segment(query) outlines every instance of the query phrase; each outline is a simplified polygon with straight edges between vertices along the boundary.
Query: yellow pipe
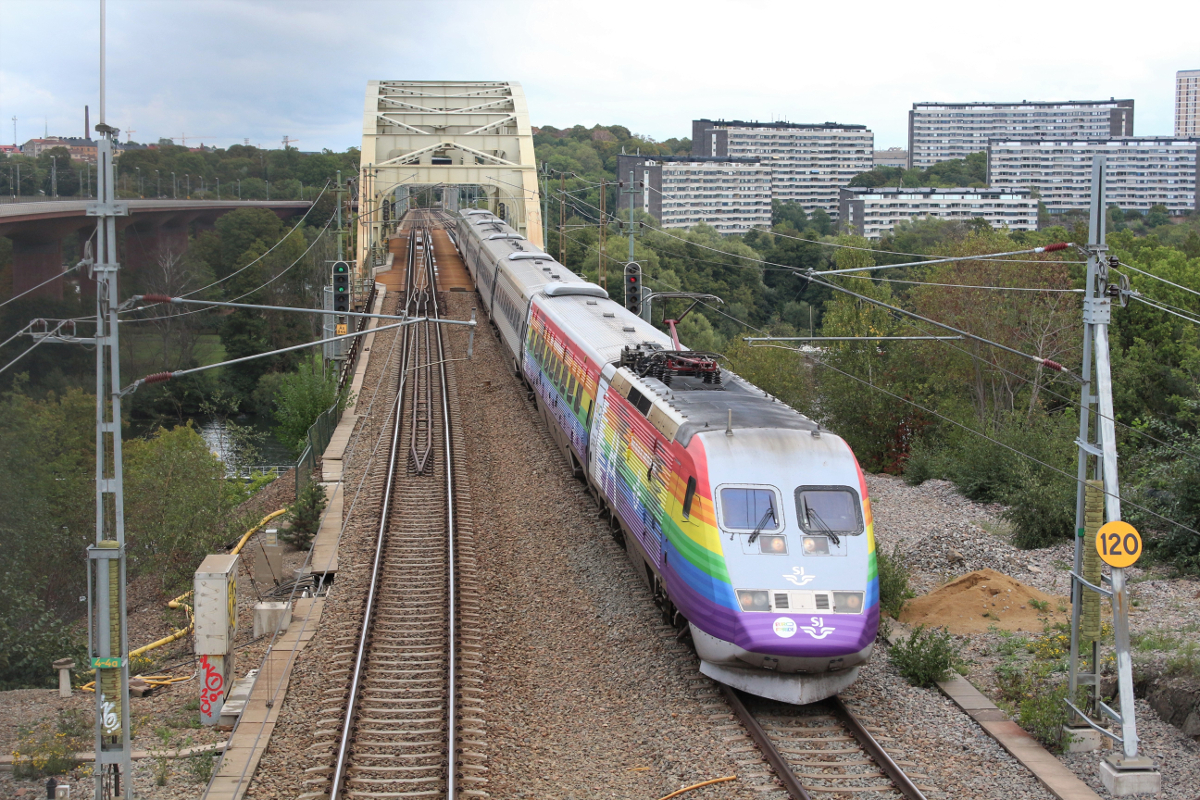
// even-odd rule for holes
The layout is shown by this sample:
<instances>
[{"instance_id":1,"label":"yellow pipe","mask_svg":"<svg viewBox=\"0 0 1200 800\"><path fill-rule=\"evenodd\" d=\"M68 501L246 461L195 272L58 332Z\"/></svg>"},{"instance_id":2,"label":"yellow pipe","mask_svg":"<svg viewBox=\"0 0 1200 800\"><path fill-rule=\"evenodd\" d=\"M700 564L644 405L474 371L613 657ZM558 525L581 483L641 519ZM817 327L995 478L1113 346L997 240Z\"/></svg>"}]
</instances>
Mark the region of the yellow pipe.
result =
<instances>
[{"instance_id":1,"label":"yellow pipe","mask_svg":"<svg viewBox=\"0 0 1200 800\"><path fill-rule=\"evenodd\" d=\"M280 509L266 516L255 526L245 533L236 546L232 549L231 554L238 554L252 534L271 520L285 513L288 509Z\"/></svg>"},{"instance_id":2,"label":"yellow pipe","mask_svg":"<svg viewBox=\"0 0 1200 800\"><path fill-rule=\"evenodd\" d=\"M157 648L176 641L194 630L194 619L191 607L181 602L186 598L194 593L192 589L167 602L170 609L184 609L189 619L189 624L186 628L180 629L161 639L134 650L128 654L131 659ZM237 545L232 549L231 554L238 554L251 536L268 522L285 513L288 509L280 509L265 516L242 536ZM94 691L94 682L82 686L80 690ZM191 680L187 679L173 679L164 682L169 683L178 680Z\"/></svg>"}]
</instances>

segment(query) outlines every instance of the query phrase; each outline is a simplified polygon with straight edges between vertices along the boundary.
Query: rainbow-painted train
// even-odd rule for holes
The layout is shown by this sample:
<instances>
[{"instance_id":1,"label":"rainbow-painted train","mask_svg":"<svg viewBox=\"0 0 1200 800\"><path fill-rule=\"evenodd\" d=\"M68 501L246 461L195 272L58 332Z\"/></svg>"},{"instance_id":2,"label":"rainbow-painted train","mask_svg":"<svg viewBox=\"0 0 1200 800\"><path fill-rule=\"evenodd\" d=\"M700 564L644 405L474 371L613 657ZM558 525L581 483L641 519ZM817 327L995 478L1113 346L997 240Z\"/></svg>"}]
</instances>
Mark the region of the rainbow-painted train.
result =
<instances>
[{"instance_id":1,"label":"rainbow-painted train","mask_svg":"<svg viewBox=\"0 0 1200 800\"><path fill-rule=\"evenodd\" d=\"M704 356L675 346L671 338L613 301L602 287L581 279L485 209L460 211L455 221L455 240L516 374L528 383L553 435L578 477L584 479L620 529L629 557L646 580L668 620L689 628L704 674L747 692L791 703L809 703L834 695L852 683L871 653L878 625L879 595L872 519L865 481L852 451L840 438Z\"/></svg>"}]
</instances>

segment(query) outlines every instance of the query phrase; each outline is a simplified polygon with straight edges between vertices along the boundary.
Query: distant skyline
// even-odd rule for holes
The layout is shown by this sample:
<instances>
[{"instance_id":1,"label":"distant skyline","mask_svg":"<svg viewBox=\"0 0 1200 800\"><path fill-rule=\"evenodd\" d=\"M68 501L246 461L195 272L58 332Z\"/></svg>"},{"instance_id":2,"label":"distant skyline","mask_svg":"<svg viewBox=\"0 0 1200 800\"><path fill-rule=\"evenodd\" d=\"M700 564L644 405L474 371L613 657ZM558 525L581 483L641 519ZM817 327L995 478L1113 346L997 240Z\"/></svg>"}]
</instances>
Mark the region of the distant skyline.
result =
<instances>
[{"instance_id":1,"label":"distant skyline","mask_svg":"<svg viewBox=\"0 0 1200 800\"><path fill-rule=\"evenodd\" d=\"M1200 4L1185 0L1131 9L1081 11L1079 5L1055 0L1014 12L994 5L969 6L939 0L908 7L878 2L814 7L788 2L582 3L504 0L342 0L108 0L108 122L143 142L186 134L189 144L281 146L285 134L302 150L342 150L360 143L365 82L372 79L476 79L521 81L533 125L619 124L659 140L689 136L693 118L865 124L875 132L875 147L907 146L907 113L914 102L1134 99L1136 135L1173 135L1175 72L1200 66L1194 32L1200 22ZM93 126L98 119L98 0L8 1L0 25L0 143L10 143L15 114L18 144L43 134L81 136L84 106L90 105Z\"/></svg>"}]
</instances>

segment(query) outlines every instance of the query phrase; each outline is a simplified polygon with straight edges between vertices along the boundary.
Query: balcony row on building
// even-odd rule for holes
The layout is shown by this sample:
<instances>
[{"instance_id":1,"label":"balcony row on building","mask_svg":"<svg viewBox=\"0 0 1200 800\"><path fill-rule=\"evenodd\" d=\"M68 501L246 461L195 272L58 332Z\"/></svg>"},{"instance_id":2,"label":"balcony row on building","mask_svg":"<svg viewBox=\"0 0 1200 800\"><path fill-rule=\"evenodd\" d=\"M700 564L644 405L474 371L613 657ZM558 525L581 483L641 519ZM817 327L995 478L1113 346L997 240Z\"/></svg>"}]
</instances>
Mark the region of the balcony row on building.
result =
<instances>
[{"instance_id":1,"label":"balcony row on building","mask_svg":"<svg viewBox=\"0 0 1200 800\"><path fill-rule=\"evenodd\" d=\"M1033 189L1050 212L1088 208L1090 201L1092 164L1095 157L1101 155L1106 159L1106 200L1126 210L1149 211L1152 206L1163 204L1173 216L1188 213L1196 209L1196 183L1200 138L1124 137L1099 140L1061 138L993 139L988 142L988 187L1005 191Z\"/></svg>"},{"instance_id":2,"label":"balcony row on building","mask_svg":"<svg viewBox=\"0 0 1200 800\"><path fill-rule=\"evenodd\" d=\"M966 221L981 219L993 227L1004 227L1016 231L1034 231L1038 225L1038 202L1029 189L1005 190L965 188L947 188L847 187L840 190L839 217L841 223L849 232L871 239L879 239L892 233L898 224L929 218L943 220Z\"/></svg>"}]
</instances>

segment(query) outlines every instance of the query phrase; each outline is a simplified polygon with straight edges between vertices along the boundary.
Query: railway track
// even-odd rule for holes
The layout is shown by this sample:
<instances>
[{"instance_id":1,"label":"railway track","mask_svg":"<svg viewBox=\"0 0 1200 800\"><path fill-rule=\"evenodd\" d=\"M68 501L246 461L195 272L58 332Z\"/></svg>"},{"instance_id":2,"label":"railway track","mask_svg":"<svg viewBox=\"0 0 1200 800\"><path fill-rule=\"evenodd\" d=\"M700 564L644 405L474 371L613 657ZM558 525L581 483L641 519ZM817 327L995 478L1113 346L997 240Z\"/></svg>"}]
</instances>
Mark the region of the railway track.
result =
<instances>
[{"instance_id":1,"label":"railway track","mask_svg":"<svg viewBox=\"0 0 1200 800\"><path fill-rule=\"evenodd\" d=\"M485 783L478 702L481 658L474 626L478 616L473 601L459 602L459 572L467 572L468 590L473 579L474 553L469 539L458 553L461 472L453 456L461 448L456 429L457 408L444 334L439 323L424 321L402 328L398 389L390 420L390 441L379 526L358 645L353 662L344 723L329 784L329 799L349 798L486 796L479 788ZM436 271L428 215L416 213L404 222L409 232L405 284L399 311L414 319L439 317Z\"/></svg>"},{"instance_id":2,"label":"railway track","mask_svg":"<svg viewBox=\"0 0 1200 800\"><path fill-rule=\"evenodd\" d=\"M810 706L795 706L745 695L723 684L719 684L730 705L793 800L828 797L852 797L867 800L901 798L925 800L924 794L902 767L916 765L893 757L881 746L879 731L874 734L836 697Z\"/></svg>"}]
</instances>

